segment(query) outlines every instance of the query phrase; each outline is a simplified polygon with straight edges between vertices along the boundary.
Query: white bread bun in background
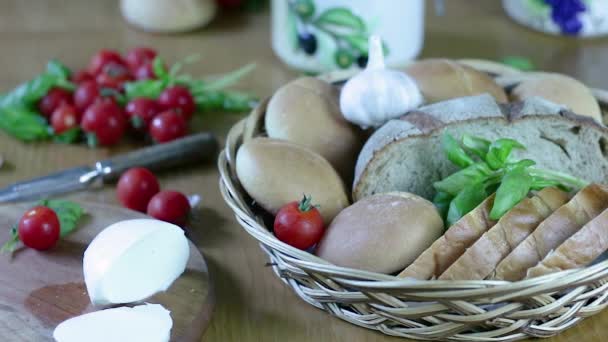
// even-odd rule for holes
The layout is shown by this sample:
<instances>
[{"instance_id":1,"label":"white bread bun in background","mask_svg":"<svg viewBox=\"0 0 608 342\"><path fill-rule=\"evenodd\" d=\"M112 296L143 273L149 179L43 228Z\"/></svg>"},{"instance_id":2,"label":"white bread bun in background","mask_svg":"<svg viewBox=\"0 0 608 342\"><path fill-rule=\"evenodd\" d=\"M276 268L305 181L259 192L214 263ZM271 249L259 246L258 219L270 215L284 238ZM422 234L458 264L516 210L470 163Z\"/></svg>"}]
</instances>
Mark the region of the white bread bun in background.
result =
<instances>
[{"instance_id":1,"label":"white bread bun in background","mask_svg":"<svg viewBox=\"0 0 608 342\"><path fill-rule=\"evenodd\" d=\"M411 263L443 233L443 222L434 205L421 197L406 192L392 192L365 197L342 211L338 214L327 229L317 248L316 255L336 265L346 267L382 273L393 273L401 270Z\"/></svg>"}]
</instances>

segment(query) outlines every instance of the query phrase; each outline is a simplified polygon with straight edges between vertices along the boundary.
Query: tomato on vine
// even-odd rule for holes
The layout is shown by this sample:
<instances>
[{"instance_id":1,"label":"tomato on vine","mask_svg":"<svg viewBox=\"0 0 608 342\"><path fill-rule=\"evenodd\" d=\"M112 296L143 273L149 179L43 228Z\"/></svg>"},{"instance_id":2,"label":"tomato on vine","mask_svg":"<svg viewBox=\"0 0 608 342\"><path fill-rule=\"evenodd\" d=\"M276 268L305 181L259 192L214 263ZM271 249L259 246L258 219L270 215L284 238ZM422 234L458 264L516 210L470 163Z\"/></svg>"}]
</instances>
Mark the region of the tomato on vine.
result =
<instances>
[{"instance_id":1,"label":"tomato on vine","mask_svg":"<svg viewBox=\"0 0 608 342\"><path fill-rule=\"evenodd\" d=\"M113 145L120 141L124 134L127 126L126 117L122 109L113 99L105 98L97 101L87 108L82 118L81 125L83 131L87 133L87 139L89 146L94 147L98 145L106 146Z\"/></svg>"}]
</instances>

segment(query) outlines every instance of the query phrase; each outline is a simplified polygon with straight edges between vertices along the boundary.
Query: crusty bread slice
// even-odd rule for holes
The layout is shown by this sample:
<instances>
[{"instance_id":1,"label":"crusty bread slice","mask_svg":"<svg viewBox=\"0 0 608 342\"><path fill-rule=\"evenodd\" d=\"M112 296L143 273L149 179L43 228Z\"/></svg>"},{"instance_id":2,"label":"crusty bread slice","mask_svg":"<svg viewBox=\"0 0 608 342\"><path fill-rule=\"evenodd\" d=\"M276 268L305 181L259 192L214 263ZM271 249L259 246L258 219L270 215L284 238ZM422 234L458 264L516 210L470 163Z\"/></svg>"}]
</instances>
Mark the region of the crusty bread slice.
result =
<instances>
[{"instance_id":1,"label":"crusty bread slice","mask_svg":"<svg viewBox=\"0 0 608 342\"><path fill-rule=\"evenodd\" d=\"M578 268L588 265L592 262L608 249L608 210L604 210L601 214L594 218L573 235L560 245L556 250L552 251L538 264L532 268L528 269L526 278L530 278L564 270Z\"/></svg>"},{"instance_id":2,"label":"crusty bread slice","mask_svg":"<svg viewBox=\"0 0 608 342\"><path fill-rule=\"evenodd\" d=\"M434 195L433 183L457 170L445 157L440 144L441 135L446 132L458 138L465 133L493 140L500 138L514 138L529 148L524 151L514 151L516 157L534 159L539 167L565 172L592 182L602 182L608 178L608 129L589 118L580 116L564 110L559 106L536 97L508 107L499 107L488 94L473 97L456 99L424 107L413 117L411 112L399 120L390 121L375 132L367 141L359 156L356 167L353 194L355 200L372 194L394 191L403 191L415 193L429 199Z\"/></svg>"},{"instance_id":3,"label":"crusty bread slice","mask_svg":"<svg viewBox=\"0 0 608 342\"><path fill-rule=\"evenodd\" d=\"M437 277L455 261L472 244L486 231L496 223L488 217L493 205L494 195L491 195L473 210L464 216L453 225L412 263L397 276L400 277L408 277L423 280L431 279Z\"/></svg>"},{"instance_id":4,"label":"crusty bread slice","mask_svg":"<svg viewBox=\"0 0 608 342\"><path fill-rule=\"evenodd\" d=\"M552 250L556 248L585 225L608 207L608 187L603 185L591 184L580 191L567 203L558 209L546 219L504 259L497 266L495 272L489 278L516 281L524 278L528 269L534 266L539 262Z\"/></svg>"},{"instance_id":5,"label":"crusty bread slice","mask_svg":"<svg viewBox=\"0 0 608 342\"><path fill-rule=\"evenodd\" d=\"M439 280L478 280L483 279L489 275L499 263L506 256L522 241L545 219L558 208L568 201L568 194L556 188L545 188L530 198L525 198L508 212L490 229L486 232L459 258L444 272L440 275Z\"/></svg>"}]
</instances>

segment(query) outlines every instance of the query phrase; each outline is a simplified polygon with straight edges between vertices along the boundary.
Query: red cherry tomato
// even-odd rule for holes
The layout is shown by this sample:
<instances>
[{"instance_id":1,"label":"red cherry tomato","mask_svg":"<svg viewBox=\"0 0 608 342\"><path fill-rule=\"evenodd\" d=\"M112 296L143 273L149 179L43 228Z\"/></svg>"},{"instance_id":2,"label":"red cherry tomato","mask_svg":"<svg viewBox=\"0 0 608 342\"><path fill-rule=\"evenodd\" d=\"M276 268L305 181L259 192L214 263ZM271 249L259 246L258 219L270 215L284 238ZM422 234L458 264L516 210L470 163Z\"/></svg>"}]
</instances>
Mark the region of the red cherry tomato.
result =
<instances>
[{"instance_id":1,"label":"red cherry tomato","mask_svg":"<svg viewBox=\"0 0 608 342\"><path fill-rule=\"evenodd\" d=\"M78 110L82 112L84 111L100 97L100 86L93 81L86 81L79 85L74 94L74 104Z\"/></svg>"},{"instance_id":2,"label":"red cherry tomato","mask_svg":"<svg viewBox=\"0 0 608 342\"><path fill-rule=\"evenodd\" d=\"M130 69L134 71L134 70L148 62L150 62L157 56L157 52L153 49L146 47L135 47L128 52L125 58L125 60Z\"/></svg>"},{"instance_id":3,"label":"red cherry tomato","mask_svg":"<svg viewBox=\"0 0 608 342\"><path fill-rule=\"evenodd\" d=\"M134 75L135 79L140 80L152 79L156 79L156 76L154 72L153 66L151 62L147 62L134 69Z\"/></svg>"},{"instance_id":4,"label":"red cherry tomato","mask_svg":"<svg viewBox=\"0 0 608 342\"><path fill-rule=\"evenodd\" d=\"M38 106L40 112L46 117L50 117L55 110L61 105L65 103L72 103L72 94L67 90L60 88L55 87L50 89L48 93L39 101Z\"/></svg>"},{"instance_id":5,"label":"red cherry tomato","mask_svg":"<svg viewBox=\"0 0 608 342\"><path fill-rule=\"evenodd\" d=\"M165 89L160 95L158 99L159 104L165 109L175 109L180 113L188 120L190 119L195 110L195 106L194 99L192 95L188 89L182 86L173 86Z\"/></svg>"},{"instance_id":6,"label":"red cherry tomato","mask_svg":"<svg viewBox=\"0 0 608 342\"><path fill-rule=\"evenodd\" d=\"M175 224L180 226L184 225L191 208L187 197L180 192L168 190L164 190L153 196L148 205L147 210L147 214L157 219Z\"/></svg>"},{"instance_id":7,"label":"red cherry tomato","mask_svg":"<svg viewBox=\"0 0 608 342\"><path fill-rule=\"evenodd\" d=\"M146 212L149 203L151 198L160 191L159 183L154 174L147 169L143 168L131 168L121 175L117 185L117 197L124 207L141 212Z\"/></svg>"},{"instance_id":8,"label":"red cherry tomato","mask_svg":"<svg viewBox=\"0 0 608 342\"><path fill-rule=\"evenodd\" d=\"M55 133L56 134L60 134L68 130L73 128L78 127L80 118L77 109L73 105L67 104L63 104L54 111L51 117L51 124Z\"/></svg>"},{"instance_id":9,"label":"red cherry tomato","mask_svg":"<svg viewBox=\"0 0 608 342\"><path fill-rule=\"evenodd\" d=\"M89 140L89 145L93 147L99 145L107 146L116 144L123 136L127 126L126 117L122 109L116 103L113 99L105 98L97 101L87 108L82 118L81 125L82 129L86 132Z\"/></svg>"},{"instance_id":10,"label":"red cherry tomato","mask_svg":"<svg viewBox=\"0 0 608 342\"><path fill-rule=\"evenodd\" d=\"M71 78L72 82L79 84L84 82L87 81L93 81L95 77L86 70L80 70L72 75Z\"/></svg>"},{"instance_id":11,"label":"red cherry tomato","mask_svg":"<svg viewBox=\"0 0 608 342\"><path fill-rule=\"evenodd\" d=\"M96 75L103 71L104 66L111 63L119 65L126 66L125 62L119 53L113 50L102 49L95 54L92 58L89 64L88 70L91 74Z\"/></svg>"},{"instance_id":12,"label":"red cherry tomato","mask_svg":"<svg viewBox=\"0 0 608 342\"><path fill-rule=\"evenodd\" d=\"M280 209L275 218L274 225L274 232L278 239L294 247L305 250L319 242L325 230L322 217L317 208L311 205L310 198L305 196L300 202L295 201L287 204Z\"/></svg>"},{"instance_id":13,"label":"red cherry tomato","mask_svg":"<svg viewBox=\"0 0 608 342\"><path fill-rule=\"evenodd\" d=\"M98 85L102 87L115 89L116 90L121 90L124 83L128 81L133 80L133 78L126 68L122 67L118 67L113 64L108 64L104 69L104 71L98 74L95 79Z\"/></svg>"},{"instance_id":14,"label":"red cherry tomato","mask_svg":"<svg viewBox=\"0 0 608 342\"><path fill-rule=\"evenodd\" d=\"M156 143L163 143L177 139L186 135L187 131L187 123L183 116L172 110L159 113L152 121L149 127L149 131Z\"/></svg>"},{"instance_id":15,"label":"red cherry tomato","mask_svg":"<svg viewBox=\"0 0 608 342\"><path fill-rule=\"evenodd\" d=\"M51 209L45 206L38 206L29 210L23 215L18 224L18 232L19 238L25 246L38 250L47 250L53 247L59 239L60 235L60 222L56 213Z\"/></svg>"},{"instance_id":16,"label":"red cherry tomato","mask_svg":"<svg viewBox=\"0 0 608 342\"><path fill-rule=\"evenodd\" d=\"M142 132L146 132L149 126L153 119L161 110L160 106L155 100L146 98L136 98L128 103L125 110L130 119L131 125L136 130Z\"/></svg>"}]
</instances>

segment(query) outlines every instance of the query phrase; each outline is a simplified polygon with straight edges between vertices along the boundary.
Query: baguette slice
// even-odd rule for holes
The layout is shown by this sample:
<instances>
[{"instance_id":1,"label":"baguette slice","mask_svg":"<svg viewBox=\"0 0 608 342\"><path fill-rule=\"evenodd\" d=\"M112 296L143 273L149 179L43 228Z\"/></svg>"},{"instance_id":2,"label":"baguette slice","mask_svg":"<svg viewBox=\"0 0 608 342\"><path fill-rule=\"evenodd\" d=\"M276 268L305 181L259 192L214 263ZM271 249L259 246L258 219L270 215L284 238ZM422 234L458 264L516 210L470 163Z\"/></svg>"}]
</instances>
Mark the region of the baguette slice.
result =
<instances>
[{"instance_id":1,"label":"baguette slice","mask_svg":"<svg viewBox=\"0 0 608 342\"><path fill-rule=\"evenodd\" d=\"M453 225L438 239L428 248L411 264L398 275L398 277L408 277L423 280L431 279L437 277L465 252L466 248L472 244L486 231L495 224L495 221L489 219L489 214L493 205L494 198L494 194L485 200L473 210L464 216Z\"/></svg>"},{"instance_id":2,"label":"baguette slice","mask_svg":"<svg viewBox=\"0 0 608 342\"><path fill-rule=\"evenodd\" d=\"M532 197L524 199L503 216L493 227L486 232L458 259L438 278L442 280L480 280L490 275L500 261L508 255L518 244L531 234L538 225L569 199L568 195L564 192L555 188L545 188Z\"/></svg>"},{"instance_id":3,"label":"baguette slice","mask_svg":"<svg viewBox=\"0 0 608 342\"><path fill-rule=\"evenodd\" d=\"M512 281L523 279L526 275L526 271L538 263L552 250L556 248L588 222L598 215L608 207L608 187L597 184L591 184L580 191L566 204L558 209L544 221L499 264L491 278Z\"/></svg>"},{"instance_id":4,"label":"baguette slice","mask_svg":"<svg viewBox=\"0 0 608 342\"><path fill-rule=\"evenodd\" d=\"M608 249L608 210L604 210L603 212L588 223L563 243L555 250L550 252L539 264L528 270L526 278L530 278L569 269L579 268L588 265Z\"/></svg>"}]
</instances>

